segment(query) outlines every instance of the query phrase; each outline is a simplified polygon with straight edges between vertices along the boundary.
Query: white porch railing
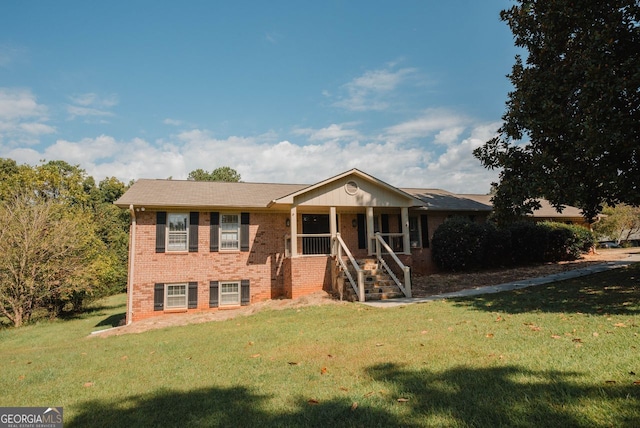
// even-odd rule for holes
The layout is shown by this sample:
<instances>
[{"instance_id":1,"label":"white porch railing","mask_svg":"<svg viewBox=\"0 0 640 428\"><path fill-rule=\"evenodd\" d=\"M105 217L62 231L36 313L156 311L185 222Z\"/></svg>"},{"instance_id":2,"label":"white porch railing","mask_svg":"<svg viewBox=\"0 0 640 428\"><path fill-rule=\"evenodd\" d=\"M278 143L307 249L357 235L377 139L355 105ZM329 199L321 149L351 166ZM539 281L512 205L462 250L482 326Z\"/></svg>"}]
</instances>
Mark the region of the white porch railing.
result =
<instances>
[{"instance_id":1,"label":"white porch railing","mask_svg":"<svg viewBox=\"0 0 640 428\"><path fill-rule=\"evenodd\" d=\"M385 241L380 233L375 233L375 239L376 257L383 268L389 275L404 294L407 297L411 298L411 281L410 268L402 263L395 253ZM387 251L386 252L402 271L404 275L403 282L400 281L395 274L382 257L383 249Z\"/></svg>"},{"instance_id":2,"label":"white porch railing","mask_svg":"<svg viewBox=\"0 0 640 428\"><path fill-rule=\"evenodd\" d=\"M337 262L341 267L358 298L360 302L365 302L364 275L364 271L361 269L341 237L340 233L337 233L332 242L332 253L335 257ZM349 262L356 272L356 279L354 279L347 263L343 258L343 254L346 255ZM342 289L339 294L342 296Z\"/></svg>"}]
</instances>

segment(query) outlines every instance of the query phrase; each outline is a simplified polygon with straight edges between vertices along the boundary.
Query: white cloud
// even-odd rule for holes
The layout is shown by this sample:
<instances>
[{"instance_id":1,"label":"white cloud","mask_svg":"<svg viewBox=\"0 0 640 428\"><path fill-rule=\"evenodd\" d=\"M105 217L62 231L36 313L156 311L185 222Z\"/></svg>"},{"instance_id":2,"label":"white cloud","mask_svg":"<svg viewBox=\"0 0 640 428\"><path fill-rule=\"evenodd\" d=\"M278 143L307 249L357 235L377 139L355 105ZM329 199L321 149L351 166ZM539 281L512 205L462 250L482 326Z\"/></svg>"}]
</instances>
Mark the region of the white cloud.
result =
<instances>
[{"instance_id":1,"label":"white cloud","mask_svg":"<svg viewBox=\"0 0 640 428\"><path fill-rule=\"evenodd\" d=\"M114 94L103 96L93 93L85 93L71 96L69 98L72 104L67 106L67 111L69 114L69 119L72 120L78 117L105 117L114 116L110 109L118 104L118 96Z\"/></svg>"},{"instance_id":2,"label":"white cloud","mask_svg":"<svg viewBox=\"0 0 640 428\"><path fill-rule=\"evenodd\" d=\"M170 119L172 118L167 118L163 120L163 124L168 125L175 126L179 126L183 125L184 122L180 120Z\"/></svg>"},{"instance_id":3,"label":"white cloud","mask_svg":"<svg viewBox=\"0 0 640 428\"><path fill-rule=\"evenodd\" d=\"M390 105L388 96L410 77L416 75L416 69L412 68L405 68L394 71L390 68L384 69L368 71L343 86L346 95L333 104L333 105L352 111L377 111L386 110ZM329 93L323 90L324 95Z\"/></svg>"},{"instance_id":4,"label":"white cloud","mask_svg":"<svg viewBox=\"0 0 640 428\"><path fill-rule=\"evenodd\" d=\"M115 115L111 112L88 107L84 107L69 105L67 107L67 111L70 115L69 119L73 119L79 116L111 116Z\"/></svg>"},{"instance_id":5,"label":"white cloud","mask_svg":"<svg viewBox=\"0 0 640 428\"><path fill-rule=\"evenodd\" d=\"M35 144L39 142L38 136L56 132L55 128L44 123L48 120L48 110L46 106L38 103L35 95L29 89L4 88L0 88L0 142L8 146L27 145Z\"/></svg>"},{"instance_id":6,"label":"white cloud","mask_svg":"<svg viewBox=\"0 0 640 428\"><path fill-rule=\"evenodd\" d=\"M322 141L333 140L356 139L361 137L360 133L354 129L347 129L346 127L355 125L355 123L347 123L345 124L332 124L328 127L319 129L307 128L299 128L293 130L294 135L304 135L308 136L309 141Z\"/></svg>"},{"instance_id":7,"label":"white cloud","mask_svg":"<svg viewBox=\"0 0 640 428\"><path fill-rule=\"evenodd\" d=\"M455 141L465 127L469 124L470 120L465 117L445 109L428 109L419 117L415 119L389 127L385 131L387 137L399 141L404 141L416 138L422 138L437 134L436 143L445 143L448 141Z\"/></svg>"}]
</instances>

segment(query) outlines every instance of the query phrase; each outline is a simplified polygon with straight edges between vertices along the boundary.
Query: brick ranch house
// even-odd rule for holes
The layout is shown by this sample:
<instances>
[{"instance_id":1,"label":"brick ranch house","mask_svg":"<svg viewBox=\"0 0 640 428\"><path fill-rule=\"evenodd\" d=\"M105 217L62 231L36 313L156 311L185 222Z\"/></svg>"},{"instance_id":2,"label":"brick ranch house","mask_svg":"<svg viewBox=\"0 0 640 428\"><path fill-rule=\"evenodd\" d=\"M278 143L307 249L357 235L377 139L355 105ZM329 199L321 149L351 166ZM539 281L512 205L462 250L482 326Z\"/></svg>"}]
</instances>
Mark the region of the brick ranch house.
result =
<instances>
[{"instance_id":1,"label":"brick ranch house","mask_svg":"<svg viewBox=\"0 0 640 428\"><path fill-rule=\"evenodd\" d=\"M490 202L435 189L397 188L359 170L354 169L312 185L210 182L140 179L114 204L131 212L128 286L127 323L162 314L210 311L233 308L273 298L295 298L321 290L347 294L360 302L373 297L373 291L411 296L411 273L426 274L436 270L431 260L430 240L436 228L450 216L467 216L474 221L483 222L492 210ZM386 284L380 286L379 275L384 275Z\"/></svg>"}]
</instances>

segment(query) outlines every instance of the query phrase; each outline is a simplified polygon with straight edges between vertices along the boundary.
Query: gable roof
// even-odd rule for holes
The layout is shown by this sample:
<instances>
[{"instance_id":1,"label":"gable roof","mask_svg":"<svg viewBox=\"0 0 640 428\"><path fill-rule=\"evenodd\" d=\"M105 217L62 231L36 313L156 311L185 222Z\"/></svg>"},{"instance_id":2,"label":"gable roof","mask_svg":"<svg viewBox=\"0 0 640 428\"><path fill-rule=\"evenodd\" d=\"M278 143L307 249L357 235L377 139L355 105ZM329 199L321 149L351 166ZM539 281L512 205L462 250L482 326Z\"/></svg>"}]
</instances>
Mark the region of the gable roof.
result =
<instances>
[{"instance_id":1,"label":"gable roof","mask_svg":"<svg viewBox=\"0 0 640 428\"><path fill-rule=\"evenodd\" d=\"M405 192L400 189L361 171L357 169L350 170L301 189L292 193L273 200L272 204L293 204L296 199L304 195L311 195L322 188L327 189L333 185L339 184L351 179L359 179L369 183L389 195L396 199L404 200L403 204L410 206L418 206L422 205L420 201L415 199L412 195Z\"/></svg>"},{"instance_id":2,"label":"gable roof","mask_svg":"<svg viewBox=\"0 0 640 428\"><path fill-rule=\"evenodd\" d=\"M139 179L114 204L125 209L128 205L151 207L175 208L188 207L210 208L219 207L241 207L266 208L271 201L279 197L300 190L308 185L231 182L211 182L184 180L167 180Z\"/></svg>"}]
</instances>

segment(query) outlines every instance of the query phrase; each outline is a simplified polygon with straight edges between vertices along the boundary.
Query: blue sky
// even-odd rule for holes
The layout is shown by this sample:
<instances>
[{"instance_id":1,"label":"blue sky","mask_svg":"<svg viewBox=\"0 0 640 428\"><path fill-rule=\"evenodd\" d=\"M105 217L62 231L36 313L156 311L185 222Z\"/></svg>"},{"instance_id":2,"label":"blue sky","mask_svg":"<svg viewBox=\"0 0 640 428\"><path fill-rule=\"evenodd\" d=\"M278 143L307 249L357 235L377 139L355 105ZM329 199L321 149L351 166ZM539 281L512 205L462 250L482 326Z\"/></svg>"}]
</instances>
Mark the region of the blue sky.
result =
<instances>
[{"instance_id":1,"label":"blue sky","mask_svg":"<svg viewBox=\"0 0 640 428\"><path fill-rule=\"evenodd\" d=\"M95 2L58 0L54 2L9 0L0 3L0 156L29 164L58 159L79 165L98 180L113 175L124 181L140 178L185 178L190 170L231 166L248 182L313 183L355 167L396 186L440 188L461 193L486 193L498 172L484 170L470 152L497 132L510 86L507 77L517 52L507 25L499 20L499 11L514 4L510 0L280 1L125 1Z\"/></svg>"}]
</instances>

